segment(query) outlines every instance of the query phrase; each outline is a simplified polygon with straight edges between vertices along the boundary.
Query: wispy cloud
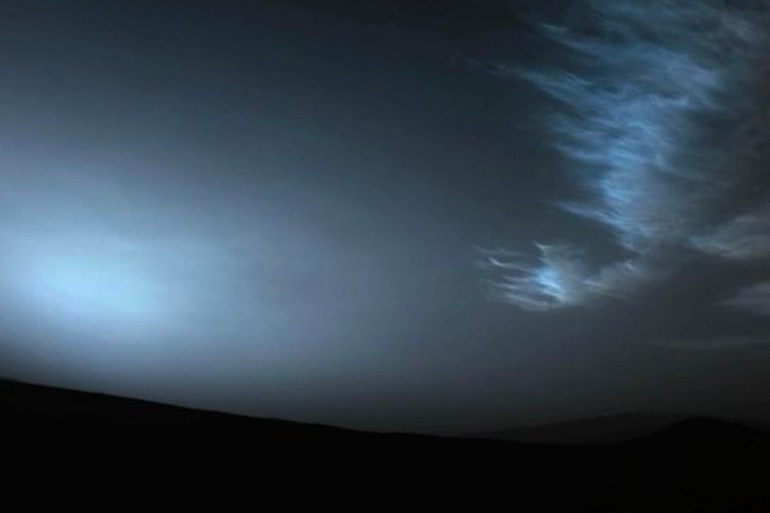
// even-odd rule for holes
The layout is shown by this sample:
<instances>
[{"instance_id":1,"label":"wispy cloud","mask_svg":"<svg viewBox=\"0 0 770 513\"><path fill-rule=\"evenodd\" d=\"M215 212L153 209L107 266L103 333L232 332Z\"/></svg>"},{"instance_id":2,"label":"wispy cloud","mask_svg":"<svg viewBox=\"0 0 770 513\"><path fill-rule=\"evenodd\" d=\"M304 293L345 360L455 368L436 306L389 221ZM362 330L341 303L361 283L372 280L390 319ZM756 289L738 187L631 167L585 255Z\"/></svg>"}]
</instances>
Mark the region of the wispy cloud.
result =
<instances>
[{"instance_id":1,"label":"wispy cloud","mask_svg":"<svg viewBox=\"0 0 770 513\"><path fill-rule=\"evenodd\" d=\"M582 261L581 256L575 249L567 246L535 244L540 253L538 264L532 265L523 255L507 252L487 253L487 262L493 267L504 270L506 274L502 280L493 286L493 296L497 299L509 302L529 311L544 311L560 305L582 303L588 295L587 279L588 271Z\"/></svg>"},{"instance_id":2,"label":"wispy cloud","mask_svg":"<svg viewBox=\"0 0 770 513\"><path fill-rule=\"evenodd\" d=\"M695 2L680 0L596 0L585 3L586 21L580 29L570 24L540 24L544 35L564 47L571 62L562 69L526 69L505 65L504 73L527 80L557 103L549 124L555 147L567 156L590 199L577 202L561 201L560 208L609 228L617 243L633 256L626 261L609 263L590 273L580 254L567 246L538 245L539 257L535 264L489 259L505 276L497 285L501 298L531 311L583 304L602 296L625 297L660 272L648 264L670 248L688 248L731 259L745 260L770 256L770 205L731 205L732 200L754 170L751 159L756 157L756 138L767 138L766 113L758 112L756 87L757 73L767 61L769 5L764 1L738 8L718 0Z\"/></svg>"},{"instance_id":3,"label":"wispy cloud","mask_svg":"<svg viewBox=\"0 0 770 513\"><path fill-rule=\"evenodd\" d=\"M770 337L766 336L728 336L723 336L708 338L682 339L661 339L653 341L653 345L669 349L691 351L750 351L757 354L763 354L770 350Z\"/></svg>"},{"instance_id":4,"label":"wispy cloud","mask_svg":"<svg viewBox=\"0 0 770 513\"><path fill-rule=\"evenodd\" d=\"M756 260L770 257L770 204L765 204L746 213L737 216L716 227L712 232L706 235L694 237L692 241L693 245L702 251L733 260Z\"/></svg>"},{"instance_id":5,"label":"wispy cloud","mask_svg":"<svg viewBox=\"0 0 770 513\"><path fill-rule=\"evenodd\" d=\"M642 258L616 262L594 271L590 270L584 261L582 252L571 246L535 244L539 254L535 265L526 255L504 251L485 251L487 266L504 271L504 277L493 284L492 295L494 299L505 301L530 311L545 311L562 306L584 304L606 298L627 298L639 282L651 280L659 275Z\"/></svg>"},{"instance_id":6,"label":"wispy cloud","mask_svg":"<svg viewBox=\"0 0 770 513\"><path fill-rule=\"evenodd\" d=\"M735 295L721 302L721 305L741 310L758 315L770 315L770 281L765 281L739 290Z\"/></svg>"}]
</instances>

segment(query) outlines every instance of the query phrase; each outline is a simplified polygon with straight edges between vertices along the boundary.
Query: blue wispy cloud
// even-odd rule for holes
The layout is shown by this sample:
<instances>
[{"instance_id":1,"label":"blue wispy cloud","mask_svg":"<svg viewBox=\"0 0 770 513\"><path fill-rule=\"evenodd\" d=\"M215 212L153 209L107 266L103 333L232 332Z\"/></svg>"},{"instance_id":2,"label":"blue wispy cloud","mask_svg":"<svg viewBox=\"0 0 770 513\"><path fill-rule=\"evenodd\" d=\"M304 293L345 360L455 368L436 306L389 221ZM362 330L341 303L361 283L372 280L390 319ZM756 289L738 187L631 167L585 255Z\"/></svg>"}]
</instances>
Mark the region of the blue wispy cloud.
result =
<instances>
[{"instance_id":1,"label":"blue wispy cloud","mask_svg":"<svg viewBox=\"0 0 770 513\"><path fill-rule=\"evenodd\" d=\"M583 15L583 23L540 23L542 34L565 49L565 66L537 69L507 65L500 68L507 76L528 81L555 103L548 125L553 145L566 156L584 191L579 191L586 201L558 200L558 206L568 213L589 219L610 230L617 244L630 255L626 260L590 267L584 253L569 245L535 245L539 255L535 261L509 255L489 255L489 263L503 274L495 288L496 297L528 310L543 310L583 304L605 297L628 297L638 287L665 274L660 257L673 249L695 250L728 259L745 260L770 257L770 196L738 204L734 200L751 180L767 150L756 141L768 141L767 112L758 101L763 70L768 68L769 2L745 2L665 0L592 0L575 9Z\"/></svg>"},{"instance_id":2,"label":"blue wispy cloud","mask_svg":"<svg viewBox=\"0 0 770 513\"><path fill-rule=\"evenodd\" d=\"M746 287L740 289L732 296L721 302L722 305L741 310L757 315L770 316L770 281L765 281Z\"/></svg>"}]
</instances>

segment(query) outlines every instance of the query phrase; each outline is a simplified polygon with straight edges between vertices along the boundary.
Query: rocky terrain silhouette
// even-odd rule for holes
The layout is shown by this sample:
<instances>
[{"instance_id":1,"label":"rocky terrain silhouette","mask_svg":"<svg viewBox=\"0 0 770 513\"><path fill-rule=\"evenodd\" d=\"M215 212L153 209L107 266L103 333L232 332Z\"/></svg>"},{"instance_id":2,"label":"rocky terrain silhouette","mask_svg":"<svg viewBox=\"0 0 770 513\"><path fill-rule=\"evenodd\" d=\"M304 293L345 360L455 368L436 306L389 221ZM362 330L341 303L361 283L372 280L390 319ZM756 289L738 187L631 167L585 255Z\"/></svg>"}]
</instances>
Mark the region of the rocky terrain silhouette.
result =
<instances>
[{"instance_id":1,"label":"rocky terrain silhouette","mask_svg":"<svg viewBox=\"0 0 770 513\"><path fill-rule=\"evenodd\" d=\"M265 466L277 461L309 463L321 457L322 461L359 462L356 468L380 485L390 468L399 468L400 475L389 475L395 482L418 479L426 494L430 489L446 498L458 493L503 498L518 511L544 512L665 512L692 513L770 512L770 491L766 471L770 455L770 431L710 418L689 418L633 439L613 443L565 444L526 443L465 437L457 438L410 434L365 432L341 428L188 409L149 402L0 380L0 409L3 432L17 440L36 438L45 430L50 447L66 433L89 433L88 442L80 442L79 451L95 450L98 444L107 451L166 451L180 467L191 459L210 467L226 457L251 459ZM158 433L159 428L174 432L174 438ZM318 479L338 478L334 472ZM131 428L116 431L92 428Z\"/></svg>"}]
</instances>

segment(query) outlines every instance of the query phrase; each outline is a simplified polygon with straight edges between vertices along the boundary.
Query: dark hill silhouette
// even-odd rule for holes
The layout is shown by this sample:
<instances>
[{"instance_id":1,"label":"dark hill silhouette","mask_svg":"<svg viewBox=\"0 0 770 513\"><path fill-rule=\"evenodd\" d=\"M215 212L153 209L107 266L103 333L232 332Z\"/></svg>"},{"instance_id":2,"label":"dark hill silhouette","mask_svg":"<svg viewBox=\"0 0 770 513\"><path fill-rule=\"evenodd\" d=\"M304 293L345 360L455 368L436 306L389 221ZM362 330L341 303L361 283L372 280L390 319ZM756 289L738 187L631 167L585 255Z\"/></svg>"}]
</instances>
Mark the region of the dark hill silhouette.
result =
<instances>
[{"instance_id":1,"label":"dark hill silhouette","mask_svg":"<svg viewBox=\"0 0 770 513\"><path fill-rule=\"evenodd\" d=\"M6 436L5 467L16 453L34 469L44 462L66 461L104 452L115 468L140 470L141 476L153 471L159 461L166 461L165 475L181 475L190 480L204 469L214 474L246 465L250 487L261 483L253 473L262 469L273 475L282 463L296 468L320 461L323 472L314 472L311 479L348 487L343 475L363 477L380 491L377 497L403 493L403 482L418 483L419 493L435 498L463 495L477 500L493 498L515 511L589 513L633 512L686 513L770 512L770 491L765 469L770 458L770 432L709 418L689 419L630 441L612 444L564 445L528 444L501 441L402 434L371 433L326 426L208 412L108 396L0 380L0 428ZM72 430L66 428L144 428L121 430ZM292 475L291 484L301 490L302 481ZM165 428L175 436L159 434L152 428ZM228 428L206 431L192 428ZM43 454L31 458L34 449Z\"/></svg>"},{"instance_id":2,"label":"dark hill silhouette","mask_svg":"<svg viewBox=\"0 0 770 513\"><path fill-rule=\"evenodd\" d=\"M4 416L3 421L6 426L53 425L67 427L119 427L138 428L239 427L284 430L300 429L312 427L322 430L332 430L339 433L347 430L325 426L318 426L273 419L260 419L224 413L205 411L95 393L84 392L4 380L0 380L0 406Z\"/></svg>"}]
</instances>

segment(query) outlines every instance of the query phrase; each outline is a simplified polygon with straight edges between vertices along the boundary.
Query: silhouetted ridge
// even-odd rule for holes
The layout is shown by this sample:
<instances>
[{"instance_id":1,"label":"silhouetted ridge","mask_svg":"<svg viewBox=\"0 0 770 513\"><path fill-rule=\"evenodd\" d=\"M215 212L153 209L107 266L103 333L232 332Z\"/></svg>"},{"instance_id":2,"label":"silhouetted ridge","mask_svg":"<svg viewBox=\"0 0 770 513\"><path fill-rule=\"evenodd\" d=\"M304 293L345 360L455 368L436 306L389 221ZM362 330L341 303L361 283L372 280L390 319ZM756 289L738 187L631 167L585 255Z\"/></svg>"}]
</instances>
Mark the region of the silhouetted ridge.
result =
<instances>
[{"instance_id":1,"label":"silhouetted ridge","mask_svg":"<svg viewBox=\"0 0 770 513\"><path fill-rule=\"evenodd\" d=\"M244 427L259 427L287 431L312 428L317 429L356 433L352 430L273 419L263 419L162 404L143 400L125 398L96 393L77 391L5 380L0 380L0 407L5 427L17 426L110 427L150 428L221 427L235 428Z\"/></svg>"},{"instance_id":2,"label":"silhouetted ridge","mask_svg":"<svg viewBox=\"0 0 770 513\"><path fill-rule=\"evenodd\" d=\"M766 475L761 469L770 461L770 433L741 425L707 418L689 419L629 442L601 445L549 445L418 435L370 433L332 427L208 412L104 395L0 381L0 429L23 428L13 432L10 450L19 449L29 460L29 450L47 443L44 458L71 461L73 456L53 457L54 445L77 450L77 457L89 450L107 453L111 459L143 453L142 466L160 454L186 468L240 468L230 460L237 458L271 470L277 461L298 465L317 460L329 468L329 477L338 478L336 466L353 455L360 466L349 466L362 474L396 468L398 473L388 476L386 494L400 486L389 478L412 473L424 488L431 482L441 483L437 495L463 490L502 494L512 510L545 513L605 512L712 513L770 511L770 503ZM181 434L138 436L132 433L97 435L92 431L73 445L76 436L57 437L57 429L74 427L184 428L215 427L231 428L227 436L198 434L195 430L177 429ZM46 430L46 436L38 436L36 427Z\"/></svg>"}]
</instances>

